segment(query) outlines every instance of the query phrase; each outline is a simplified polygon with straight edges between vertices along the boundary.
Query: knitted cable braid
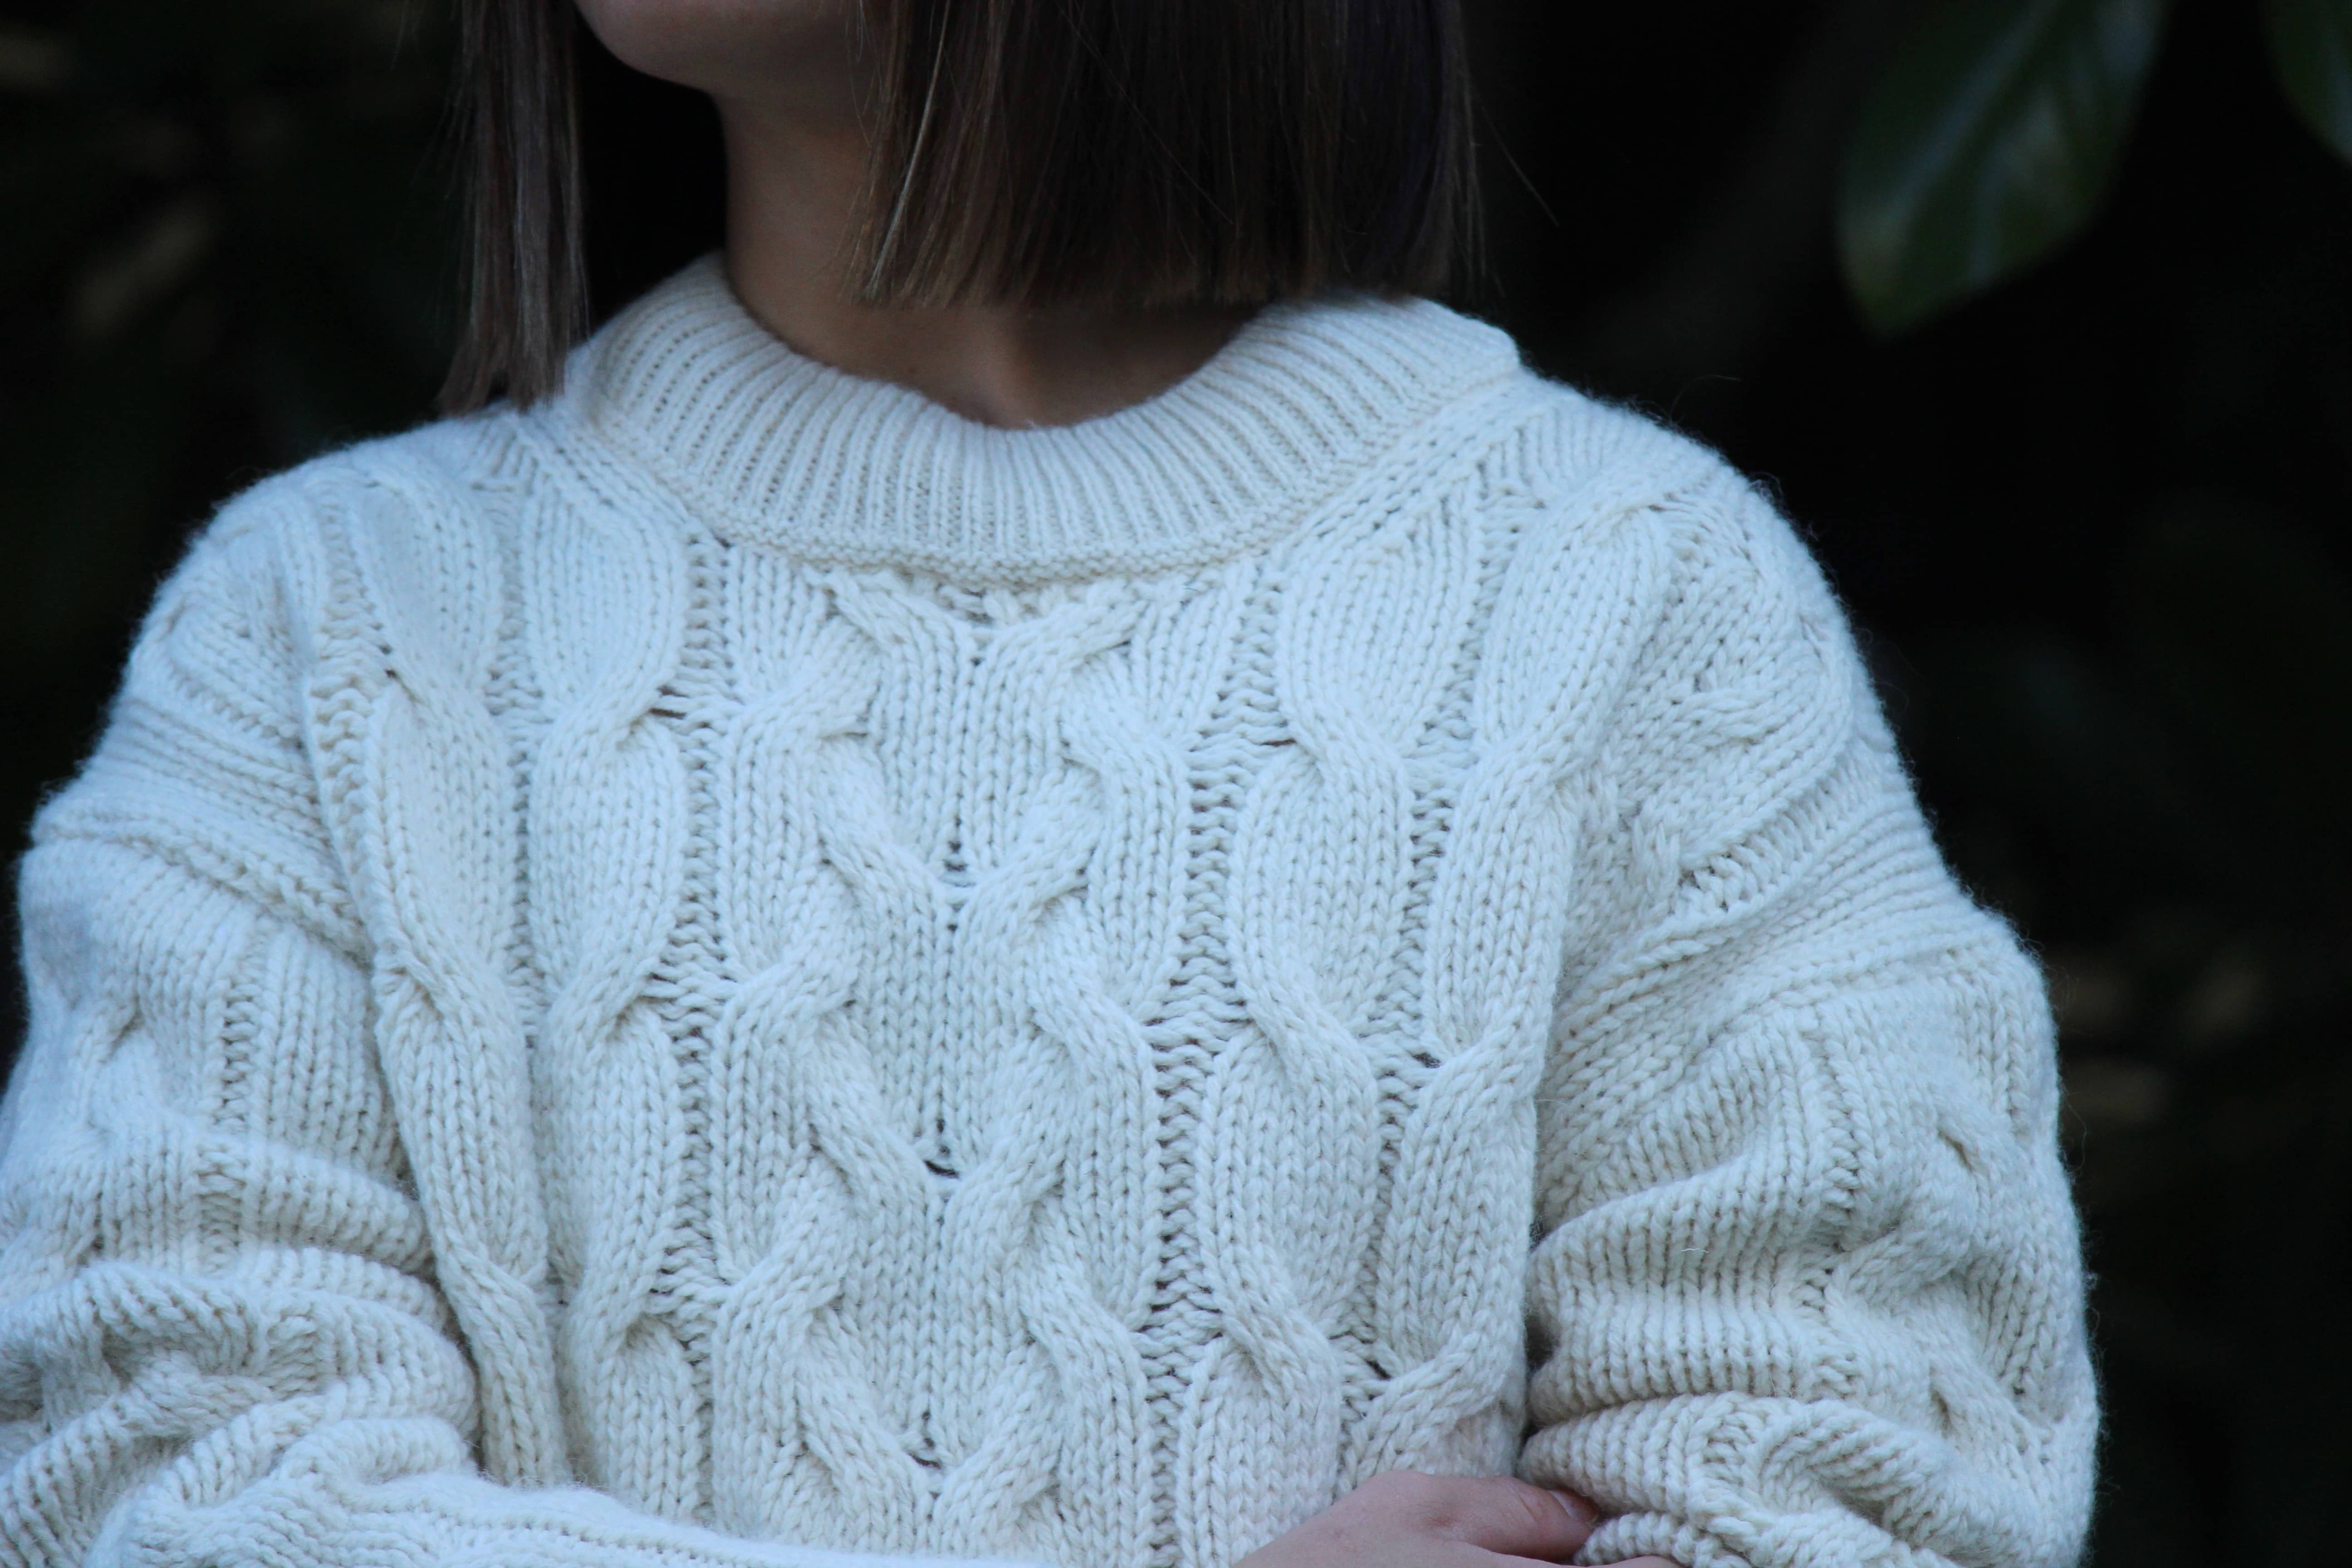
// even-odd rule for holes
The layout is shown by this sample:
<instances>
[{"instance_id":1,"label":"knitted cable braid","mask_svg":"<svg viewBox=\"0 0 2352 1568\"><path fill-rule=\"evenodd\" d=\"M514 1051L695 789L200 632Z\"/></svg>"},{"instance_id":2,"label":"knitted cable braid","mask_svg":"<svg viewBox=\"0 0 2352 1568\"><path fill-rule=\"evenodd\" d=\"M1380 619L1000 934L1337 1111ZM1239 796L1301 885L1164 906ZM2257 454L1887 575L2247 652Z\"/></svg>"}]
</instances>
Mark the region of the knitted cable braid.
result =
<instances>
[{"instance_id":1,"label":"knitted cable braid","mask_svg":"<svg viewBox=\"0 0 2352 1568\"><path fill-rule=\"evenodd\" d=\"M1710 453L1528 373L1502 334L1429 303L1342 296L1270 308L1192 378L1142 405L1065 429L1000 431L797 356L748 317L708 258L646 297L577 353L565 394L335 453L247 491L203 531L150 611L95 755L42 810L20 876L32 1030L0 1120L0 1563L295 1568L897 1568L923 1558L1074 1568L1223 1568L1384 1468L1518 1473L1591 1494L1611 1513L1580 1561L1661 1552L1694 1568L2065 1568L2082 1540L2095 1417L2047 1008L2034 967L1938 860L1835 600L1775 510Z\"/></svg>"}]
</instances>

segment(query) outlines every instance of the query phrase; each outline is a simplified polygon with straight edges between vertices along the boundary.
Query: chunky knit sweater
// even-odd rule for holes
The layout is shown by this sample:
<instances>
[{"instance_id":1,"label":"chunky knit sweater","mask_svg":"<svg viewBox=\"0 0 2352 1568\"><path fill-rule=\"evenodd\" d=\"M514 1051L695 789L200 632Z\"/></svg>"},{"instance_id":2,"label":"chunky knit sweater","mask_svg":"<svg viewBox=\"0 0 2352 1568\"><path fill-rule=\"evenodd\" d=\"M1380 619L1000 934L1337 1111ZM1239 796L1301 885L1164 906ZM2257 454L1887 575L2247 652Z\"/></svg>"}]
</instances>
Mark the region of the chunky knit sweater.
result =
<instances>
[{"instance_id":1,"label":"chunky knit sweater","mask_svg":"<svg viewBox=\"0 0 2352 1568\"><path fill-rule=\"evenodd\" d=\"M92 760L41 812L20 875L32 1031L0 1121L0 1562L236 1568L889 1568L923 1555L1074 1568L1223 1568L1382 1469L1506 1472L1587 1492L1611 1514L1581 1561L1658 1552L1695 1568L2060 1568L2079 1545L2095 1425L2076 1228L2058 1151L2052 1026L2036 969L1939 862L1836 601L1775 509L1705 450L1525 371L1507 337L1431 303L1339 297L1269 309L1194 376L1146 404L1068 428L1003 431L796 356L749 318L709 260L655 290L578 353L563 394L348 449L261 484L225 508L157 597Z\"/></svg>"}]
</instances>

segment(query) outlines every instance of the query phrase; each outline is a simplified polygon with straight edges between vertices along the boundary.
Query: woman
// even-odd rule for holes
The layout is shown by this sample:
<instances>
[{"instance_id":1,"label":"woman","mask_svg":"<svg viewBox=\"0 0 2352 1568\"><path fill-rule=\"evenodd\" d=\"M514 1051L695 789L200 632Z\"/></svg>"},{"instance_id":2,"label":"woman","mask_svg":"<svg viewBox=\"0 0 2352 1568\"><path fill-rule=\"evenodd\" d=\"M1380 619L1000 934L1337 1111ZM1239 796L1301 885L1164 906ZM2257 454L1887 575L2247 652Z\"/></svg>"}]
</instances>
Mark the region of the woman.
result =
<instances>
[{"instance_id":1,"label":"woman","mask_svg":"<svg viewBox=\"0 0 2352 1568\"><path fill-rule=\"evenodd\" d=\"M1468 146L1456 20L1445 1L583 0L587 23L622 61L712 95L728 140L730 240L572 353L578 260L559 12L498 0L476 17L477 300L447 421L312 462L231 502L160 593L93 760L42 812L21 876L34 1025L1 1124L0 1384L11 1440L0 1530L11 1563L893 1566L920 1557L1112 1568L1494 1568L1497 1559L1721 1565L2063 1564L2080 1544L2095 1417L2046 1006L2032 965L1938 863L1835 603L1783 521L1711 454L1527 373L1502 335L1427 301L1463 238Z\"/></svg>"}]
</instances>

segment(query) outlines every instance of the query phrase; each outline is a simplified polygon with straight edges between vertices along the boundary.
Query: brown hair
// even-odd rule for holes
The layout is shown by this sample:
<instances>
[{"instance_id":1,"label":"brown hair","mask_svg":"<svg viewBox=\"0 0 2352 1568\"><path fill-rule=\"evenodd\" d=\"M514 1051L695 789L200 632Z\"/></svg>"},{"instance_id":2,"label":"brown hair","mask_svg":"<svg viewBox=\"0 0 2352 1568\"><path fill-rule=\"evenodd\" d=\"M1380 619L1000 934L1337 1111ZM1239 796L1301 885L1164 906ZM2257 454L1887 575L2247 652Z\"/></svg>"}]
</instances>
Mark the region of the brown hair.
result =
<instances>
[{"instance_id":1,"label":"brown hair","mask_svg":"<svg viewBox=\"0 0 2352 1568\"><path fill-rule=\"evenodd\" d=\"M1443 289L1475 235L1468 70L1456 0L861 0L876 65L876 132L856 268L862 298L883 303L1256 303L1335 286L1423 292ZM468 188L468 313L441 403L452 412L478 406L501 393L525 405L552 391L588 318L572 0L466 0L458 93Z\"/></svg>"}]
</instances>

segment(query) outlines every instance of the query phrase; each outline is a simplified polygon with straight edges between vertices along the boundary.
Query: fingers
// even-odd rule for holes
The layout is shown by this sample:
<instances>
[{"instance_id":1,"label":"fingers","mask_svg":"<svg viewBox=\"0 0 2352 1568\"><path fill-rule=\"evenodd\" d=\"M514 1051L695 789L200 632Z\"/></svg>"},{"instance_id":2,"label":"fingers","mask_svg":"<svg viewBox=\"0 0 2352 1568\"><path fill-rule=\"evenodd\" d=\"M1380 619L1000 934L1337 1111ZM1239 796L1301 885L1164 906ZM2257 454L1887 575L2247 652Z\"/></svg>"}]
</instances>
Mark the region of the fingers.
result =
<instances>
[{"instance_id":1,"label":"fingers","mask_svg":"<svg viewBox=\"0 0 2352 1568\"><path fill-rule=\"evenodd\" d=\"M1603 1568L1682 1568L1679 1564L1660 1557L1647 1555L1634 1559L1622 1560L1615 1563L1603 1565Z\"/></svg>"},{"instance_id":2,"label":"fingers","mask_svg":"<svg viewBox=\"0 0 2352 1568\"><path fill-rule=\"evenodd\" d=\"M1415 1476L1407 1484L1414 1489L1404 1501L1424 1528L1506 1557L1523 1557L1555 1564L1578 1552L1597 1522L1599 1515L1590 1503L1571 1493L1552 1491L1507 1476L1473 1477Z\"/></svg>"}]
</instances>

